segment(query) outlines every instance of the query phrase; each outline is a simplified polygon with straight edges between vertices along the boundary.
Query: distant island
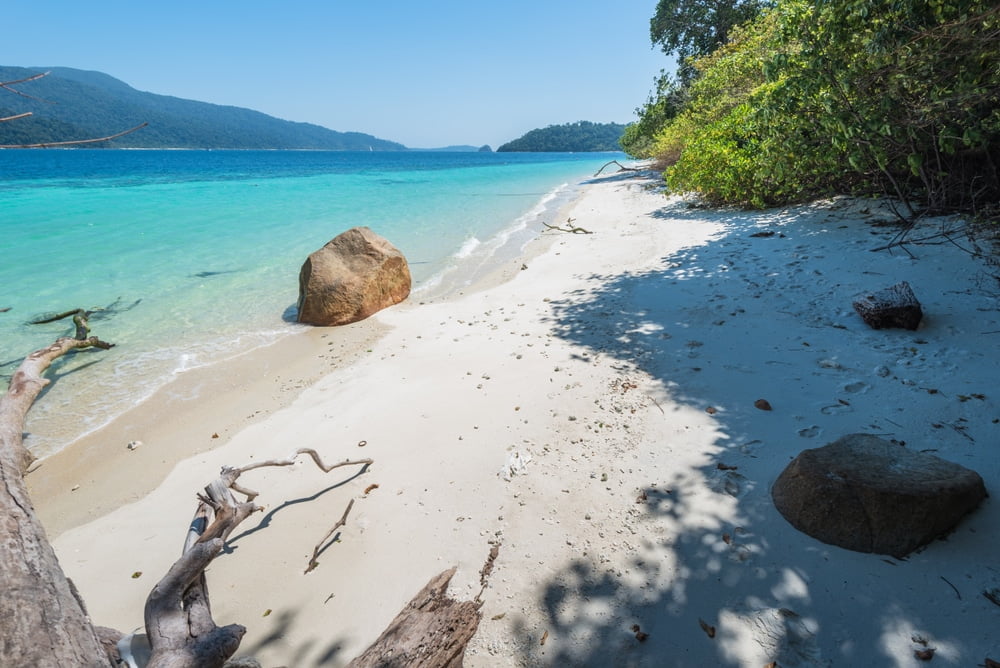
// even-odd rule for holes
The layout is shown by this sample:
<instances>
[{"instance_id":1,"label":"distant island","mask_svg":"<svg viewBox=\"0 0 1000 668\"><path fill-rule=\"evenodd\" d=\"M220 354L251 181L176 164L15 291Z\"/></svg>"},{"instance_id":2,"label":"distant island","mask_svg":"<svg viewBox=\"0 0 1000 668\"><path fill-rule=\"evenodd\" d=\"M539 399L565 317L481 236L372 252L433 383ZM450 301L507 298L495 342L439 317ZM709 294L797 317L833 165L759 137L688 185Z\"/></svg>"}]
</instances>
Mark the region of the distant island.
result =
<instances>
[{"instance_id":1,"label":"distant island","mask_svg":"<svg viewBox=\"0 0 1000 668\"><path fill-rule=\"evenodd\" d=\"M497 148L497 152L584 152L621 151L619 141L625 130L626 125L613 123L593 123L586 120L560 125L551 125L545 128L532 130L520 137Z\"/></svg>"},{"instance_id":2,"label":"distant island","mask_svg":"<svg viewBox=\"0 0 1000 668\"><path fill-rule=\"evenodd\" d=\"M31 98L0 92L0 118L30 112L33 116L0 124L0 145L17 145L105 137L146 122L150 125L139 131L102 144L117 148L307 149L369 151L406 151L405 145L358 132L338 132L314 124L286 121L249 109L200 102L139 91L107 74L61 67L38 69L0 66L0 81L15 81L48 71L49 75L17 87Z\"/></svg>"}]
</instances>

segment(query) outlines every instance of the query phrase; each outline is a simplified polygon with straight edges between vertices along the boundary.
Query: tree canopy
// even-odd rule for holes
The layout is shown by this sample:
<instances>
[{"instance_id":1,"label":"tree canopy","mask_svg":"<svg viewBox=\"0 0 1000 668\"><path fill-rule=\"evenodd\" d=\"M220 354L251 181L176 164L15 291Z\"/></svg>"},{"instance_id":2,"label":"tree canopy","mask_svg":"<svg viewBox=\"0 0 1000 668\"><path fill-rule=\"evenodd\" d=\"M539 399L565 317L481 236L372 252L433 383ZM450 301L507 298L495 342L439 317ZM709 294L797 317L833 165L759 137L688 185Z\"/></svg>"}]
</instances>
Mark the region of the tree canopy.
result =
<instances>
[{"instance_id":1,"label":"tree canopy","mask_svg":"<svg viewBox=\"0 0 1000 668\"><path fill-rule=\"evenodd\" d=\"M727 42L734 28L756 17L763 8L771 4L769 0L659 0L650 23L650 35L652 43L659 46L668 55L677 55L679 63L678 74L684 81L692 74L686 63L687 58L706 55Z\"/></svg>"},{"instance_id":2,"label":"tree canopy","mask_svg":"<svg viewBox=\"0 0 1000 668\"><path fill-rule=\"evenodd\" d=\"M927 3L916 0L781 0L745 25L731 30L725 44L690 63L695 75L671 117L653 103L640 110L640 120L626 136L625 149L636 155L661 157L668 165L665 175L671 188L699 192L715 202L763 206L837 192L885 193L905 202L937 210L979 210L1000 204L1000 6L991 0L965 0L953 3Z\"/></svg>"}]
</instances>

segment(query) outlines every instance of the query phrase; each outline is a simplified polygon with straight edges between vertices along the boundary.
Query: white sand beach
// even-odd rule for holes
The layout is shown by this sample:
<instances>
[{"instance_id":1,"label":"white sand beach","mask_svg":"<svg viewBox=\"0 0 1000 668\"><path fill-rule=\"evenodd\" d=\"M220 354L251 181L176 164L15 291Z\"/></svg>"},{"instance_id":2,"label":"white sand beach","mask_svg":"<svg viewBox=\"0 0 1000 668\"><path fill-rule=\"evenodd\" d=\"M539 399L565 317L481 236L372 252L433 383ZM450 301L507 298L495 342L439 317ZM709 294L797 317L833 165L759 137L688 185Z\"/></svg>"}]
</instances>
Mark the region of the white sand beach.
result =
<instances>
[{"instance_id":1,"label":"white sand beach","mask_svg":"<svg viewBox=\"0 0 1000 668\"><path fill-rule=\"evenodd\" d=\"M821 543L790 526L771 503L770 486L795 454L858 431L893 439L978 471L991 494L1000 488L1000 394L1000 269L968 254L965 237L874 252L898 231L878 203L843 200L768 212L704 209L665 196L653 176L624 173L594 179L560 216L592 234L548 231L486 283L443 299L411 300L346 329L319 329L180 380L148 403L50 459L28 477L34 500L65 570L80 590L96 623L129 631L141 626L145 597L178 555L200 490L223 466L284 457L299 447L317 448L329 462L369 456L376 461L365 474L345 467L324 475L309 462L247 473L241 480L267 509L245 521L207 573L216 622L248 627L238 656L254 655L266 666L339 666L362 652L431 576L456 565L452 596L470 600L480 593L480 571L494 543L500 550L483 596L482 623L465 656L467 666L917 666L916 650L934 648L932 666L973 666L1000 657L1000 607L982 593L1000 587L999 511L990 497L950 535L902 559L853 552ZM926 313L917 331L869 329L851 309L852 297L906 280ZM317 569L303 574L313 548L353 499L357 500L338 541L322 551ZM957 221L933 218L919 224L929 234Z\"/></svg>"}]
</instances>

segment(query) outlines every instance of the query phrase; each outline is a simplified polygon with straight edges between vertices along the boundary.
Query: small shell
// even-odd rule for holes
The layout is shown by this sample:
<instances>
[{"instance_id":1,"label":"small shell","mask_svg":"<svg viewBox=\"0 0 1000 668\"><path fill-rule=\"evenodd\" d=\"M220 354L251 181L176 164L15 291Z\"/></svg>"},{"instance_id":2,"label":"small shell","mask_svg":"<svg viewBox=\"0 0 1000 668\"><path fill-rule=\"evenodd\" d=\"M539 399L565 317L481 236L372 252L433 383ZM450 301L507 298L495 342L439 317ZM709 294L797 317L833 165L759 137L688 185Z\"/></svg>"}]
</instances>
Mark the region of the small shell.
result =
<instances>
[{"instance_id":1,"label":"small shell","mask_svg":"<svg viewBox=\"0 0 1000 668\"><path fill-rule=\"evenodd\" d=\"M131 451L136 449L143 445L143 442L139 440L133 440L128 443L126 447Z\"/></svg>"}]
</instances>

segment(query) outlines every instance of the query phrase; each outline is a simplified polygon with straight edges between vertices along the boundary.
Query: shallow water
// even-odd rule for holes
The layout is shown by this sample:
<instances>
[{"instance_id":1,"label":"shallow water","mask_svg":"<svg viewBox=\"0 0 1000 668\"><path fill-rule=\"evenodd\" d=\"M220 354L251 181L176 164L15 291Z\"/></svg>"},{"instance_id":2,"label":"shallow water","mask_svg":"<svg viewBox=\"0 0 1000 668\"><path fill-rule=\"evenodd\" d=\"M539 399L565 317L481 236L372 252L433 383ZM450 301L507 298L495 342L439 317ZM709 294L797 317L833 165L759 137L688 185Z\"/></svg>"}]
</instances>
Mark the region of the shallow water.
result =
<instances>
[{"instance_id":1,"label":"shallow water","mask_svg":"<svg viewBox=\"0 0 1000 668\"><path fill-rule=\"evenodd\" d=\"M580 183L616 154L359 153L300 151L159 151L47 150L43 151L0 151L0 310L0 344L0 375L8 378L24 355L71 330L68 322L29 326L28 321L66 309L111 307L92 316L94 333L117 345L109 352L81 352L57 363L51 374L57 380L29 415L28 447L41 456L67 445L67 434L83 435L143 400L183 370L216 362L295 330L294 315L299 268L307 255L350 226L366 225L395 244L410 262L416 296L431 289L457 288L520 251Z\"/></svg>"}]
</instances>

